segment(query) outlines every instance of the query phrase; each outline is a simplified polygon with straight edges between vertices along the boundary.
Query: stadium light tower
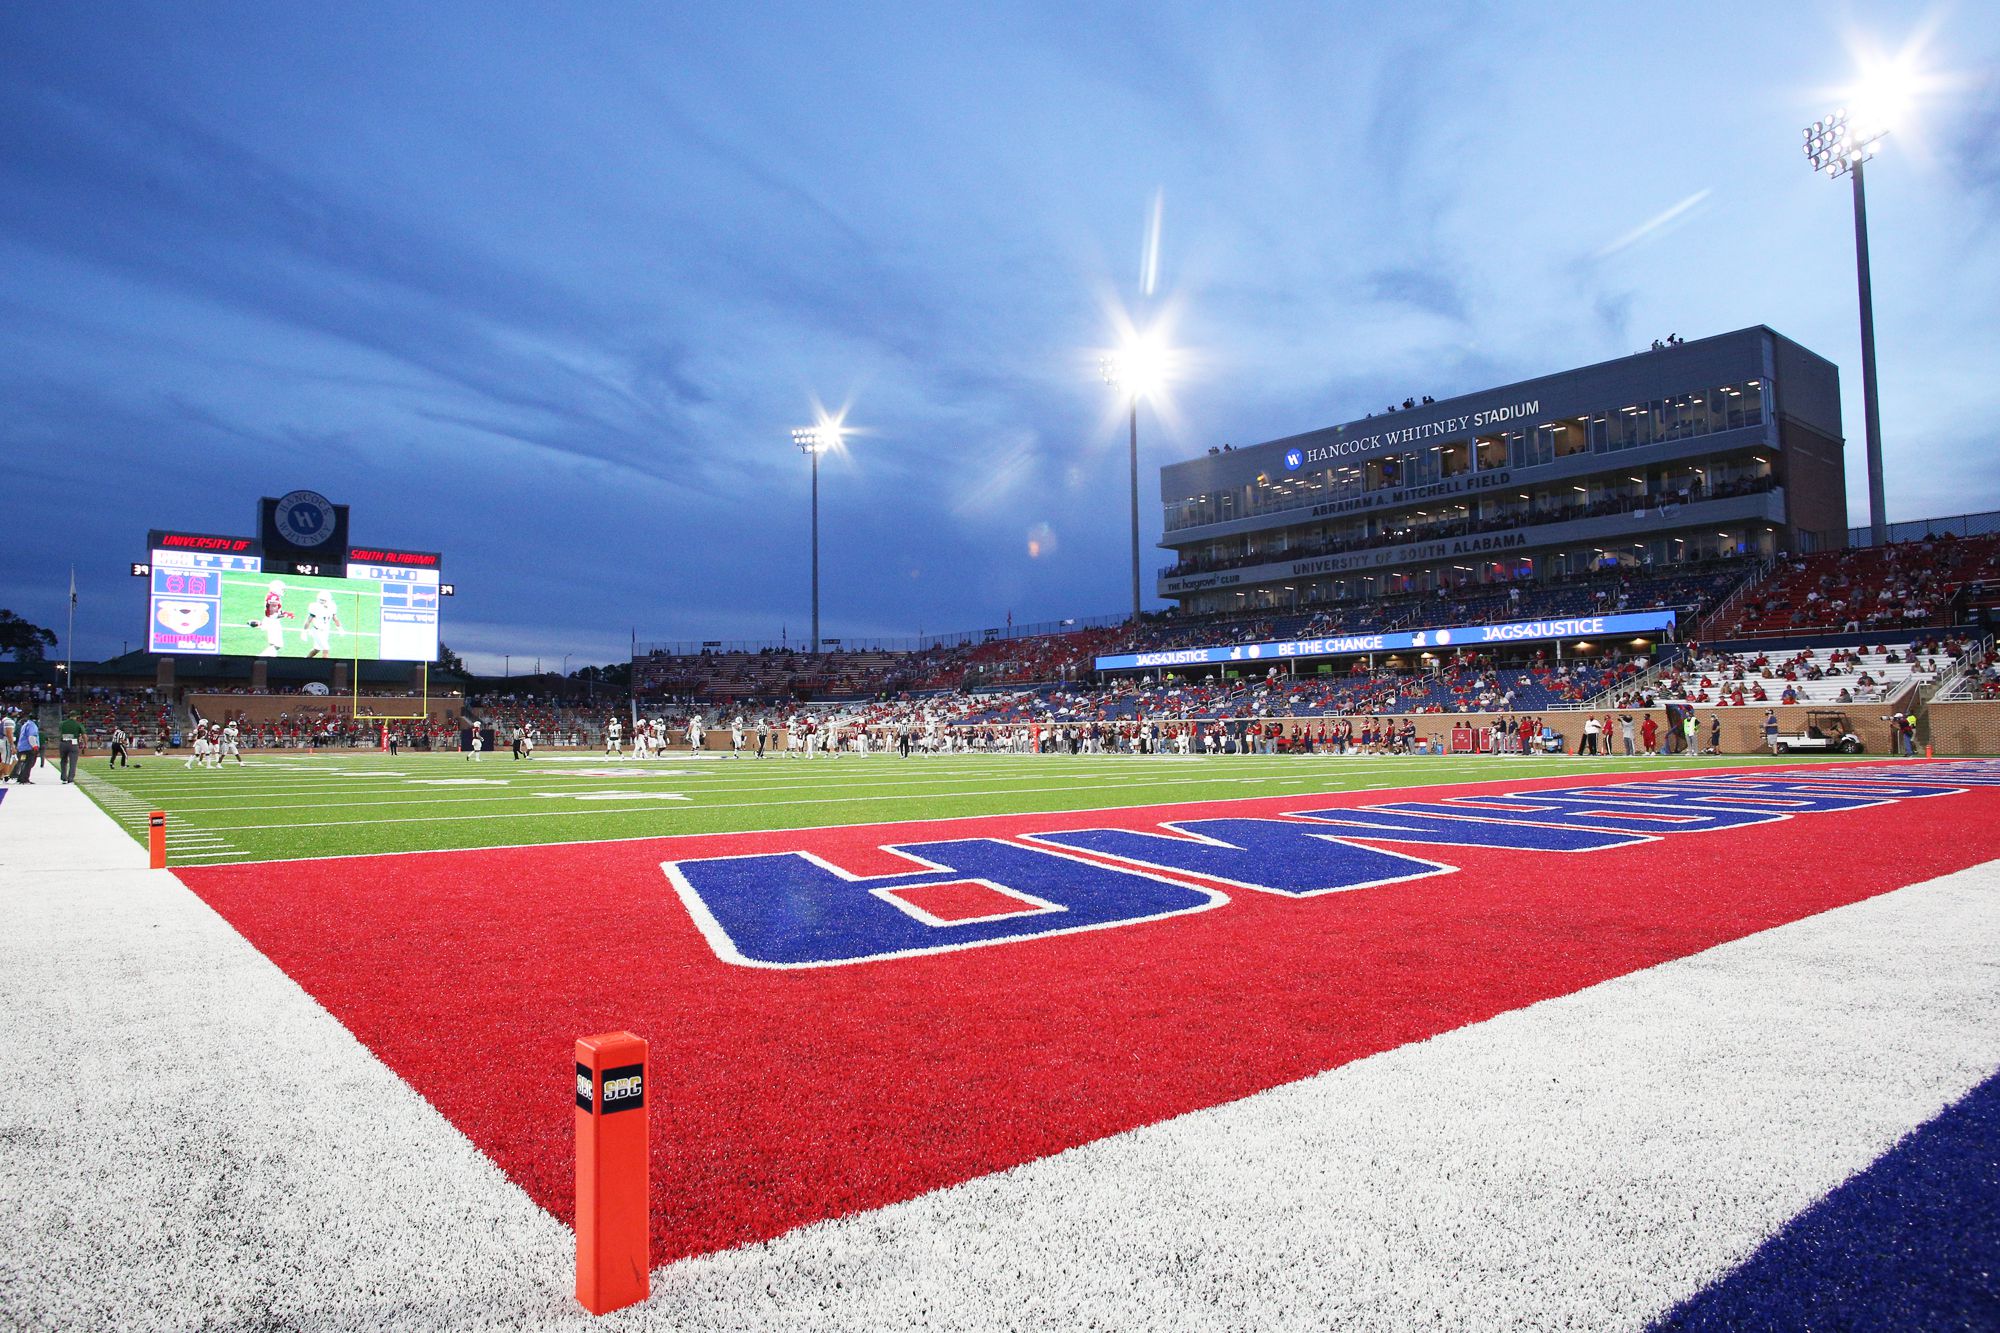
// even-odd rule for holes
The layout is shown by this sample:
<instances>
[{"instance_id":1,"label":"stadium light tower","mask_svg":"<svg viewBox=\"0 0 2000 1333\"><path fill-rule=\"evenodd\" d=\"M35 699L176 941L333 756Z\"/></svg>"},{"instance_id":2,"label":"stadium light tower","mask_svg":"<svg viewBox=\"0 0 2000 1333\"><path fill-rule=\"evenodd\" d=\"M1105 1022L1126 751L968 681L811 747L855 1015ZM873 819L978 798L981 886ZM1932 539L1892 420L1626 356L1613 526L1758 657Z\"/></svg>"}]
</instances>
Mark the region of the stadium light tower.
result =
<instances>
[{"instance_id":1,"label":"stadium light tower","mask_svg":"<svg viewBox=\"0 0 2000 1333\"><path fill-rule=\"evenodd\" d=\"M815 426L792 429L791 437L795 446L811 459L811 652L817 653L820 649L818 504L818 461L821 454L840 447L844 432L840 421L823 417Z\"/></svg>"},{"instance_id":2,"label":"stadium light tower","mask_svg":"<svg viewBox=\"0 0 2000 1333\"><path fill-rule=\"evenodd\" d=\"M1138 462L1137 457L1137 410L1141 398L1157 395L1165 381L1166 352L1155 335L1132 332L1118 352L1102 360L1101 369L1105 383L1125 392L1129 399L1129 438L1132 620L1137 623L1141 615L1141 587Z\"/></svg>"},{"instance_id":3,"label":"stadium light tower","mask_svg":"<svg viewBox=\"0 0 2000 1333\"><path fill-rule=\"evenodd\" d=\"M1854 113L1843 107L1804 129L1804 151L1813 169L1835 178L1850 175L1852 182L1862 360L1867 479L1869 493L1871 545L1886 545L1887 535L1872 306L1872 292L1866 222L1864 163L1876 155L1877 147L1888 132L1891 109L1904 99L1879 74L1875 85L1865 90L1866 101L1857 103Z\"/></svg>"}]
</instances>

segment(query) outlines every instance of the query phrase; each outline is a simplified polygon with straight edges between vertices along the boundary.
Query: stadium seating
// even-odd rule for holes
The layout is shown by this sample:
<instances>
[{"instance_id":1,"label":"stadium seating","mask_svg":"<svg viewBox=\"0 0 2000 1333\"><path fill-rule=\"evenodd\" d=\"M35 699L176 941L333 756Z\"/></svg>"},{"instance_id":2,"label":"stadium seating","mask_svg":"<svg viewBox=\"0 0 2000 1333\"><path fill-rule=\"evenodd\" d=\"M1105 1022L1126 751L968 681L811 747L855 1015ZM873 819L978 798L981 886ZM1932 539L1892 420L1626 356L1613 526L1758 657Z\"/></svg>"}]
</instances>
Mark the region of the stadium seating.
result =
<instances>
[{"instance_id":1,"label":"stadium seating","mask_svg":"<svg viewBox=\"0 0 2000 1333\"><path fill-rule=\"evenodd\" d=\"M855 651L813 654L784 649L683 655L651 654L634 661L634 677L640 697L694 701L709 707L760 707L795 701L882 699L929 691L1074 681L1089 678L1096 655L1239 643L1673 607L1696 615L1724 601L1755 569L1748 561L1734 560L1653 574L1615 567L1574 581L1473 586L1324 605L1290 612L1212 617L1158 616L1141 623L937 647L906 653ZM1425 701L1442 707L1459 701L1466 692L1449 683L1424 692ZM1513 683L1525 707L1543 707L1536 684Z\"/></svg>"},{"instance_id":2,"label":"stadium seating","mask_svg":"<svg viewBox=\"0 0 2000 1333\"><path fill-rule=\"evenodd\" d=\"M124 729L134 746L154 746L173 729L172 709L145 695L93 691L87 696L70 700L65 709L67 715L82 723L86 731L86 745L95 748L107 746L115 730Z\"/></svg>"},{"instance_id":3,"label":"stadium seating","mask_svg":"<svg viewBox=\"0 0 2000 1333\"><path fill-rule=\"evenodd\" d=\"M1762 583L1747 591L1720 624L1709 627L1706 637L1716 642L1758 635L1815 631L1908 632L1952 623L1952 600L1962 585L2000 576L2000 535L1969 538L1940 537L1873 548L1824 552L1789 560Z\"/></svg>"},{"instance_id":4,"label":"stadium seating","mask_svg":"<svg viewBox=\"0 0 2000 1333\"><path fill-rule=\"evenodd\" d=\"M1924 685L1949 669L1969 645L1944 640L1810 649L1769 654L1706 652L1663 671L1653 688L1658 698L1711 706L1845 705L1889 702L1913 684Z\"/></svg>"}]
</instances>

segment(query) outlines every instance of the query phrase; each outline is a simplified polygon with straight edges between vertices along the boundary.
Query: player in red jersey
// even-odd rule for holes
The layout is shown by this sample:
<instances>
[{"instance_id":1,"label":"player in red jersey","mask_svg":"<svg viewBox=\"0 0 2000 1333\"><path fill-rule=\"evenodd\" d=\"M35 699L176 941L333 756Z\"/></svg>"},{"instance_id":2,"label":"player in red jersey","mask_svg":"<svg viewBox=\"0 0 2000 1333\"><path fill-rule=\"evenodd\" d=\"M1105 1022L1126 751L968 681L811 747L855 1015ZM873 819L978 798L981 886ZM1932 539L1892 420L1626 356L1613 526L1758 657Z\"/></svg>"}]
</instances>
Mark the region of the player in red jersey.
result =
<instances>
[{"instance_id":1,"label":"player in red jersey","mask_svg":"<svg viewBox=\"0 0 2000 1333\"><path fill-rule=\"evenodd\" d=\"M285 610L283 604L285 585L280 580L273 580L268 587L265 599L263 617L248 623L253 628L261 628L266 636L266 646L259 656L274 657L281 655L284 644L282 621L296 618L292 613Z\"/></svg>"}]
</instances>

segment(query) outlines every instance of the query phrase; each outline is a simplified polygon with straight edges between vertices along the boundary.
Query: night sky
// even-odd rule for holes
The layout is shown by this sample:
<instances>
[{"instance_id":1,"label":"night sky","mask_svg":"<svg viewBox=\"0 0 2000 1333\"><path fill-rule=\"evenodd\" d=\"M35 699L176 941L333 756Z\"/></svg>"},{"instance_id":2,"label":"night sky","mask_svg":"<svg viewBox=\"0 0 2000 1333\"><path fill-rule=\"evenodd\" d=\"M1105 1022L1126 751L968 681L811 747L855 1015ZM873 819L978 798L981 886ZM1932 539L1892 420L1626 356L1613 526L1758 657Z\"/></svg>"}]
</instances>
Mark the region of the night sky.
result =
<instances>
[{"instance_id":1,"label":"night sky","mask_svg":"<svg viewBox=\"0 0 2000 1333\"><path fill-rule=\"evenodd\" d=\"M824 635L899 636L1116 612L1127 596L1124 420L1096 365L1123 321L1170 324L1179 356L1171 398L1140 413L1147 587L1158 564L1157 467L1227 441L1243 445L1348 419L1413 394L1444 396L1761 322L1840 363L1850 444L1851 522L1866 521L1851 220L1847 186L1809 173L1799 128L1837 104L1860 63L1908 51L1924 81L1869 177L1891 520L1999 507L2000 30L1986 5L1037 5L237 4L13 4L0 19L0 451L8 476L0 603L61 632L69 566L79 581L78 657L109 656L144 636L144 586L126 574L151 526L251 533L257 496L310 487L353 507L353 539L446 553L446 640L478 667L621 659L633 629L641 640L805 637L807 466L787 437L822 404L860 430L822 472Z\"/></svg>"}]
</instances>

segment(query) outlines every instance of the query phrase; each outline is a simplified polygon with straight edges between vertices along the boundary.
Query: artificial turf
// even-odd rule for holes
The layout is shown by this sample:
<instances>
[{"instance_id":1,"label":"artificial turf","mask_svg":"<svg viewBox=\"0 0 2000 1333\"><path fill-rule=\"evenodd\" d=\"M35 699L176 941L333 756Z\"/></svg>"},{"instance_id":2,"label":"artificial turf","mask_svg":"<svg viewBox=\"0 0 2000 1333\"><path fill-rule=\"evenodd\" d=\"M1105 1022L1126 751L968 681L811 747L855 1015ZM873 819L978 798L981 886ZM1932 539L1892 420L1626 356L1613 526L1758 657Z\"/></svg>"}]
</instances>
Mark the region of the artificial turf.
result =
<instances>
[{"instance_id":1,"label":"artificial turf","mask_svg":"<svg viewBox=\"0 0 2000 1333\"><path fill-rule=\"evenodd\" d=\"M1703 786L1675 809L1617 798L1548 817L1644 832L1580 854L1544 827L1476 846L1472 820L1372 837L1403 862L1379 871L1345 840L1316 854L1230 826L1375 805L1405 792L1222 789L1215 803L766 834L183 869L180 879L559 1218L573 1200L573 1038L622 1028L645 1036L667 1093L654 1111L654 1260L728 1249L1026 1164L1139 1126L1216 1106L1989 860L2000 853L2000 788L1982 784L1884 800L1864 781L1817 811L1765 810L1766 792L1744 791L1720 828L1700 819L1732 801ZM887 880L1009 885L1083 917L1108 897L1130 915L976 947L940 926L937 949L801 967L741 966L704 921L755 922L758 911L723 911L730 879L749 880L768 920L816 937L844 937L878 914ZM1104 849L1106 833L1152 836L1166 823L1254 851L1188 873L1216 890L1188 888L1163 908L1158 883L1106 884L1130 873L1053 849ZM1496 760L1472 767L1504 792L1578 783L1575 766ZM1408 796L1429 803L1497 788L1417 786L1442 766L1404 760ZM848 883L806 891L778 865L802 851ZM976 759L993 774L1061 772L1059 761ZM1052 851L995 857L986 840L1026 834ZM895 762L845 762L847 783L903 771ZM1297 762L1365 788L1365 767ZM1837 974L1823 979L1829 1006L1844 993ZM928 873L884 846L931 860ZM1818 853L1842 848L1837 874ZM1473 1113L1507 1118L1508 1102Z\"/></svg>"},{"instance_id":2,"label":"artificial turf","mask_svg":"<svg viewBox=\"0 0 2000 1333\"><path fill-rule=\"evenodd\" d=\"M1689 771L1775 762L1760 754L1697 759L1396 756L1065 756L953 755L902 760L892 756L741 759L673 755L646 761L562 752L516 762L502 752L474 762L460 755L287 751L253 752L218 769L189 769L180 755L144 756L132 768L110 768L101 756L83 760L83 789L141 842L149 810L167 811L170 863L191 865L812 827L1175 803L1603 773Z\"/></svg>"}]
</instances>

